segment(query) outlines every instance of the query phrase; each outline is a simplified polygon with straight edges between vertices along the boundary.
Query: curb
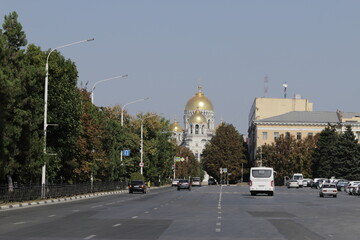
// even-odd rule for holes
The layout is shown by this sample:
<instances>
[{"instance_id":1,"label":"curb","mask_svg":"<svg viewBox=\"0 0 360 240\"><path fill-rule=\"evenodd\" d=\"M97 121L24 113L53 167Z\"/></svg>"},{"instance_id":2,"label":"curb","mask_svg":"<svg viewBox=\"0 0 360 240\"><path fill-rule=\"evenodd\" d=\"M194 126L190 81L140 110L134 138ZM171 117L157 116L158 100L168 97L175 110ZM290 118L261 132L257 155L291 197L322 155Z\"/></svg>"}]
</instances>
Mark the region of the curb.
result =
<instances>
[{"instance_id":1,"label":"curb","mask_svg":"<svg viewBox=\"0 0 360 240\"><path fill-rule=\"evenodd\" d=\"M17 208L32 206L36 206L46 204L52 204L77 200L92 198L102 196L109 195L120 194L128 192L128 190L119 190L121 191L103 192L93 193L89 194L79 195L69 197L65 197L53 199L33 201L29 202L24 202L15 204L1 205L0 206L0 210L12 209Z\"/></svg>"}]
</instances>

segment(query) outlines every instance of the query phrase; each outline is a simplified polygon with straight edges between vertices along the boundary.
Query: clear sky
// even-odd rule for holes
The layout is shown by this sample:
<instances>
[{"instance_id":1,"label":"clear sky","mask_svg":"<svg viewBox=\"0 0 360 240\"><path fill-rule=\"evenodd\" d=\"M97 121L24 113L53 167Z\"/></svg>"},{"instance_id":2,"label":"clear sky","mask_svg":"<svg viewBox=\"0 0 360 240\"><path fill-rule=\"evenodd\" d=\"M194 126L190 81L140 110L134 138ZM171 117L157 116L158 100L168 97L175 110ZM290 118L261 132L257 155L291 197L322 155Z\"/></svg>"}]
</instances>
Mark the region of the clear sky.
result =
<instances>
[{"instance_id":1,"label":"clear sky","mask_svg":"<svg viewBox=\"0 0 360 240\"><path fill-rule=\"evenodd\" d=\"M89 91L96 81L127 73L130 77L100 83L95 90L95 104L99 106L110 106L127 103L140 98L151 97L148 101L127 106L132 115L141 112L149 112L163 113L166 118L172 121L176 117L183 126L183 114L186 103L196 92L200 79L204 94L213 102L217 125L222 117L225 122L233 124L242 134L247 134L248 114L255 97L266 97L283 98L283 82L288 83L287 96L291 98L296 94L300 94L314 104L314 111L328 111L359 112L360 68L360 1L356 0L341 1L335 0L304 0L300 1L280 0L259 0L237 1L189 0L178 1L166 0L141 1L99 0L32 0L2 0L0 6L1 24L4 15L16 10L29 43L33 43L45 50L73 42L94 37L95 41L65 48L60 51L65 57L74 60L79 70L79 87L87 82ZM264 92L264 76L268 75L268 92Z\"/></svg>"}]
</instances>

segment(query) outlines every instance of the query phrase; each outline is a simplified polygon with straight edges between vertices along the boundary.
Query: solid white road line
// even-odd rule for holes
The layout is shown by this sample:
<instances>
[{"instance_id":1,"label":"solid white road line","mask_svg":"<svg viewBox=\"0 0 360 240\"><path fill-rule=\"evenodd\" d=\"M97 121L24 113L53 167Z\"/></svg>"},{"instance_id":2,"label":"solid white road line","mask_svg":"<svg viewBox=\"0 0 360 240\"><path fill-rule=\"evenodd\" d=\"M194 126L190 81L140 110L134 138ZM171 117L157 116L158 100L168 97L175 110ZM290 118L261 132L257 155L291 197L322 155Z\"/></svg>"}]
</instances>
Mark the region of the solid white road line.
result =
<instances>
[{"instance_id":1,"label":"solid white road line","mask_svg":"<svg viewBox=\"0 0 360 240\"><path fill-rule=\"evenodd\" d=\"M97 236L95 235L91 235L84 238L86 240L91 239Z\"/></svg>"}]
</instances>

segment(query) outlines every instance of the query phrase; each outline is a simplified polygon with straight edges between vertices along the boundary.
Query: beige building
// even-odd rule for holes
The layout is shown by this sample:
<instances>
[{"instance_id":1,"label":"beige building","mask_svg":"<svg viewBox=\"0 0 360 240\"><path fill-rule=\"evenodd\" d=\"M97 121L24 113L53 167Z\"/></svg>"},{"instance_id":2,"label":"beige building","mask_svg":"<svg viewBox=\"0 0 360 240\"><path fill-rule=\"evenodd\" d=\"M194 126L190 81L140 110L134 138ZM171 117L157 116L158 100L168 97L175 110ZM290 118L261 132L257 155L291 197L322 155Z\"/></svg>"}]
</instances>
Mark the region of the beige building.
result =
<instances>
[{"instance_id":1,"label":"beige building","mask_svg":"<svg viewBox=\"0 0 360 240\"><path fill-rule=\"evenodd\" d=\"M313 105L308 100L299 98L291 99L282 99L256 98L250 112L249 118L248 141L250 160L253 161L258 158L256 155L256 149L264 144L271 144L278 136L289 134L298 139L303 139L321 132L329 123L338 126L338 131L341 132L345 131L347 125L351 125L354 133L360 139L360 113L342 113L341 111L333 112L328 112L312 111Z\"/></svg>"}]
</instances>

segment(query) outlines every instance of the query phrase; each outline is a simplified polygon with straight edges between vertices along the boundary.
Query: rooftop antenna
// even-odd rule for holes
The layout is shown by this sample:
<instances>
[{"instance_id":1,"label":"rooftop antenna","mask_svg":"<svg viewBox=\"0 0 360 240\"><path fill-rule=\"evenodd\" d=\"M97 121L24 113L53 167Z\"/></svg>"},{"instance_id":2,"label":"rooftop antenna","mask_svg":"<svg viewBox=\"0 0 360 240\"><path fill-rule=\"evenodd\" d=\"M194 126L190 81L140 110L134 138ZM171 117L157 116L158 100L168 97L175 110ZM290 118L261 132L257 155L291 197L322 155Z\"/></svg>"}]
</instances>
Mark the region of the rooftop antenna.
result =
<instances>
[{"instance_id":1,"label":"rooftop antenna","mask_svg":"<svg viewBox=\"0 0 360 240\"><path fill-rule=\"evenodd\" d=\"M268 92L268 75L266 74L264 78L264 96L265 98Z\"/></svg>"},{"instance_id":2,"label":"rooftop antenna","mask_svg":"<svg viewBox=\"0 0 360 240\"><path fill-rule=\"evenodd\" d=\"M282 85L284 88L284 98L287 98L287 89L288 85L286 82Z\"/></svg>"}]
</instances>

